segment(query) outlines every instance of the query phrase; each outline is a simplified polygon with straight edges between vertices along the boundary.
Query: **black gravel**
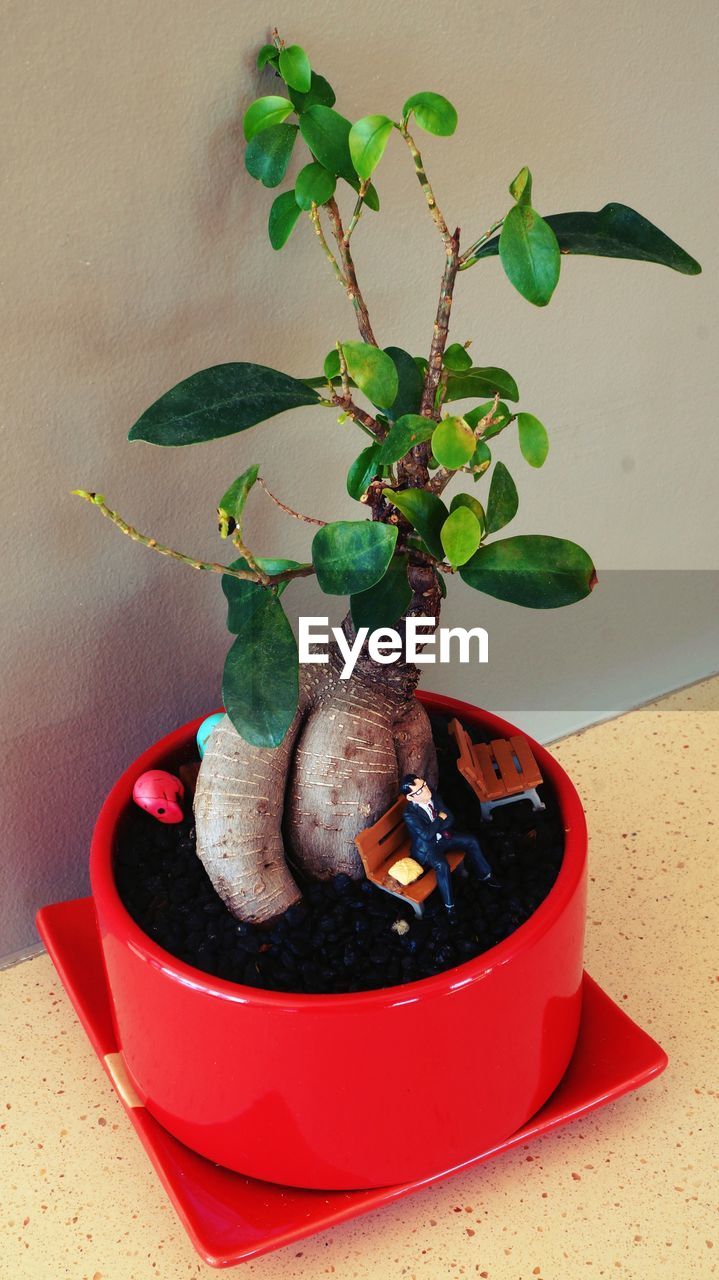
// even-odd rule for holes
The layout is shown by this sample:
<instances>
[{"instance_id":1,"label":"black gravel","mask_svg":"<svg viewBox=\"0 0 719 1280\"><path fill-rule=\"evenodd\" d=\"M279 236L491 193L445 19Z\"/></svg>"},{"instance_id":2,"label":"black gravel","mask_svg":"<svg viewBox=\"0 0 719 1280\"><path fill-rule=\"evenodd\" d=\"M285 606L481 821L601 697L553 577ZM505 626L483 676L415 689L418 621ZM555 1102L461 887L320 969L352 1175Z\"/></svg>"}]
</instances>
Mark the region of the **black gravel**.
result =
<instances>
[{"instance_id":1,"label":"black gravel","mask_svg":"<svg viewBox=\"0 0 719 1280\"><path fill-rule=\"evenodd\" d=\"M259 988L289 992L326 994L373 989L406 983L442 972L477 956L510 935L539 906L555 882L563 857L563 827L555 796L546 782L539 791L547 810L535 813L527 800L494 809L491 823L480 823L479 804L456 768L456 748L447 731L448 717L431 716L439 764L439 791L455 815L455 830L475 832L502 888L492 889L456 870L452 878L458 922L451 926L437 891L426 901L423 919L417 919L411 907L367 882L340 875L330 881L306 883L303 899L270 928L239 922L223 905L196 854L192 820L165 826L132 804L119 831L115 862L117 886L124 905L141 928L169 953L208 974ZM391 926L405 920L410 928L400 935Z\"/></svg>"}]
</instances>

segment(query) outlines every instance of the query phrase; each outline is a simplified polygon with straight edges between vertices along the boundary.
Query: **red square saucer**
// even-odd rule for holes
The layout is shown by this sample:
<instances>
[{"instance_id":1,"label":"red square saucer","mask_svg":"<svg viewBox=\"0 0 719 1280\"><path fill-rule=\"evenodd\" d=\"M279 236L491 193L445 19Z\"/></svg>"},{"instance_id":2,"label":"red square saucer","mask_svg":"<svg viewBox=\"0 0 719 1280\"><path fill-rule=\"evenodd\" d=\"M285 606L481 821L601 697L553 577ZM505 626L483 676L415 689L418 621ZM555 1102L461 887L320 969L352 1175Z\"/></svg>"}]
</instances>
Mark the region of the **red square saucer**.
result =
<instances>
[{"instance_id":1,"label":"red square saucer","mask_svg":"<svg viewBox=\"0 0 719 1280\"><path fill-rule=\"evenodd\" d=\"M214 1267L228 1267L310 1236L460 1172L571 1121L648 1082L663 1071L668 1059L659 1045L637 1025L585 973L581 1024L574 1056L560 1084L542 1109L510 1138L466 1162L413 1182L363 1192L303 1190L255 1180L213 1164L174 1139L122 1086L121 1060L113 1026L92 898L88 897L43 907L37 917L39 932L91 1043L106 1070L195 1248L203 1259Z\"/></svg>"}]
</instances>

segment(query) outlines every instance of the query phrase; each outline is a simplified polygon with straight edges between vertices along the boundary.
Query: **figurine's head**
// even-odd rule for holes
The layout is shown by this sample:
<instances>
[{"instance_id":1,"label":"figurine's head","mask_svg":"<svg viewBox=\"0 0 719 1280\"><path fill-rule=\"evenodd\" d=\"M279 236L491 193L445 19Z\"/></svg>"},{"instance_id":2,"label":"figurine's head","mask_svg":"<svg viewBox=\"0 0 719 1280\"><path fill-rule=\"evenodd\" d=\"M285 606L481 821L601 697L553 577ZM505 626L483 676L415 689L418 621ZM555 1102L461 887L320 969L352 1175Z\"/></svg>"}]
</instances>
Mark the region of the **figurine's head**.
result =
<instances>
[{"instance_id":1,"label":"figurine's head","mask_svg":"<svg viewBox=\"0 0 719 1280\"><path fill-rule=\"evenodd\" d=\"M407 774L401 784L401 791L411 803L427 804L431 799L431 790L425 779L420 776Z\"/></svg>"}]
</instances>

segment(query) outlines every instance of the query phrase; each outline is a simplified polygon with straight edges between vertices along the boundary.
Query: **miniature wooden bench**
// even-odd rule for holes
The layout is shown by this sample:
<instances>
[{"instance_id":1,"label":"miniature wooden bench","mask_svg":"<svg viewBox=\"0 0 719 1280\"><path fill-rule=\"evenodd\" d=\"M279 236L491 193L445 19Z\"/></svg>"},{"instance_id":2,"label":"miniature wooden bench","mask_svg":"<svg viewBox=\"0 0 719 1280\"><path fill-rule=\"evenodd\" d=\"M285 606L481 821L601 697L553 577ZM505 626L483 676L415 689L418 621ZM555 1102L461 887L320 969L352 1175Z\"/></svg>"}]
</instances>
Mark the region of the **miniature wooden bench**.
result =
<instances>
[{"instance_id":1,"label":"miniature wooden bench","mask_svg":"<svg viewBox=\"0 0 719 1280\"><path fill-rule=\"evenodd\" d=\"M542 810L546 807L539 797L536 788L544 781L526 738L516 735L508 739L493 740L489 744L473 743L460 721L455 718L449 723L449 730L455 738L459 751L457 766L459 771L473 789L480 803L482 819L491 821L491 810L501 805L524 799L530 799L535 810Z\"/></svg>"},{"instance_id":2,"label":"miniature wooden bench","mask_svg":"<svg viewBox=\"0 0 719 1280\"><path fill-rule=\"evenodd\" d=\"M411 837L403 817L403 810L408 802L403 794L378 821L363 830L354 838L368 879L381 889L409 902L418 917L422 917L424 901L437 886L436 876L433 870L427 868L421 877L406 885L401 884L389 875L389 869L402 858L411 857ZM446 856L451 872L460 864L464 857L463 851L450 851Z\"/></svg>"}]
</instances>

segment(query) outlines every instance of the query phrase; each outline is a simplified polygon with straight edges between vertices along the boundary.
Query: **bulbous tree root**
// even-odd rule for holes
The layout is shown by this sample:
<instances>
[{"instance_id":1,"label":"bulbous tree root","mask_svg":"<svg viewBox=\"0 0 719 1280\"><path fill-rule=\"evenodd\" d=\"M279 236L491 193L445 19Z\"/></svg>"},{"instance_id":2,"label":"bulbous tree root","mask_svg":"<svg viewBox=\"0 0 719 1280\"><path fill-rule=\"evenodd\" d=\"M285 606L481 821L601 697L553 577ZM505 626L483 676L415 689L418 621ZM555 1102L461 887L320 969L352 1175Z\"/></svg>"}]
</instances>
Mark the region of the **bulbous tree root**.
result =
<instances>
[{"instance_id":1,"label":"bulbous tree root","mask_svg":"<svg viewBox=\"0 0 719 1280\"><path fill-rule=\"evenodd\" d=\"M416 666L401 662L381 667L363 654L349 679L341 680L342 659L333 647L326 665L303 665L300 669L300 695L296 715L279 748L254 747L243 740L225 716L208 741L198 780L194 806L198 853L220 897L237 918L255 923L271 921L302 898L291 865L312 878L327 879L341 871L356 879L364 874L354 840L359 831L375 822L398 797L400 779L410 771L425 776L433 787L437 782L437 759L428 716L413 694L420 676ZM352 622L345 618L344 631L353 640Z\"/></svg>"}]
</instances>

